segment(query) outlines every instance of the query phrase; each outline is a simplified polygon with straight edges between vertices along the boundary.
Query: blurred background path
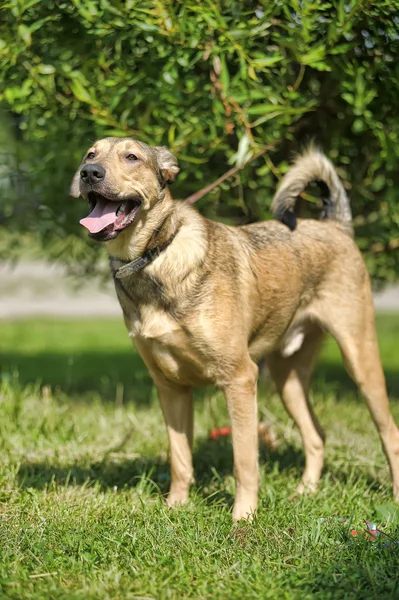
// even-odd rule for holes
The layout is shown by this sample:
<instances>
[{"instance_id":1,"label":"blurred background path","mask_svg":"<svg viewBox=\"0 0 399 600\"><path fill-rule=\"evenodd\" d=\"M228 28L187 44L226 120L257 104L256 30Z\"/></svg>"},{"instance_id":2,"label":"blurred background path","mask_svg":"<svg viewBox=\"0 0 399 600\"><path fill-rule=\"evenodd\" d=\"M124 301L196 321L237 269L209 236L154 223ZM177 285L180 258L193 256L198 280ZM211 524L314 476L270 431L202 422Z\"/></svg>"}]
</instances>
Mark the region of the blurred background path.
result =
<instances>
[{"instance_id":1,"label":"blurred background path","mask_svg":"<svg viewBox=\"0 0 399 600\"><path fill-rule=\"evenodd\" d=\"M92 279L83 284L67 276L65 267L44 262L27 262L23 261L14 266L0 263L0 319L7 319L32 316L72 316L76 317L101 316L121 316L121 311L118 304L111 279L105 284ZM377 311L399 311L399 286L388 286L382 291L374 294L374 300Z\"/></svg>"},{"instance_id":2,"label":"blurred background path","mask_svg":"<svg viewBox=\"0 0 399 600\"><path fill-rule=\"evenodd\" d=\"M39 262L28 262L22 261L13 266L9 264L0 263L0 319L6 319L36 316L63 316L67 317L110 316L120 316L121 312L111 279L105 284L95 279L90 279L84 284L68 276L64 267L53 263Z\"/></svg>"}]
</instances>

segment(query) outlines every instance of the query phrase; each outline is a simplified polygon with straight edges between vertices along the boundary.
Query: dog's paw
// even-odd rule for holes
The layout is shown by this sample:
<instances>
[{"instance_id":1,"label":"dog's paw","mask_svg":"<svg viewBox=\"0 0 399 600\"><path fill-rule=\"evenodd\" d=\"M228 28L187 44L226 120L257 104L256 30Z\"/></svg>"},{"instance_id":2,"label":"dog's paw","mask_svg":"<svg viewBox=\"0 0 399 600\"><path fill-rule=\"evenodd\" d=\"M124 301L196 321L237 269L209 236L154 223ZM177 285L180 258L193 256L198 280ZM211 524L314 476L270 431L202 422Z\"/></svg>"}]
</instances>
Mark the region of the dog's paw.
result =
<instances>
[{"instance_id":1,"label":"dog's paw","mask_svg":"<svg viewBox=\"0 0 399 600\"><path fill-rule=\"evenodd\" d=\"M234 522L243 521L252 522L254 518L256 511L256 507L254 510L251 506L247 504L235 504L233 508L232 518Z\"/></svg>"},{"instance_id":2,"label":"dog's paw","mask_svg":"<svg viewBox=\"0 0 399 600\"><path fill-rule=\"evenodd\" d=\"M187 503L189 499L189 494L181 491L177 492L171 491L168 495L166 502L167 506L171 508L181 506Z\"/></svg>"},{"instance_id":3,"label":"dog's paw","mask_svg":"<svg viewBox=\"0 0 399 600\"><path fill-rule=\"evenodd\" d=\"M299 496L301 496L307 494L311 495L316 493L318 487L317 483L311 482L305 482L302 480L297 486L294 492L290 495L289 499L290 501L294 500Z\"/></svg>"}]
</instances>

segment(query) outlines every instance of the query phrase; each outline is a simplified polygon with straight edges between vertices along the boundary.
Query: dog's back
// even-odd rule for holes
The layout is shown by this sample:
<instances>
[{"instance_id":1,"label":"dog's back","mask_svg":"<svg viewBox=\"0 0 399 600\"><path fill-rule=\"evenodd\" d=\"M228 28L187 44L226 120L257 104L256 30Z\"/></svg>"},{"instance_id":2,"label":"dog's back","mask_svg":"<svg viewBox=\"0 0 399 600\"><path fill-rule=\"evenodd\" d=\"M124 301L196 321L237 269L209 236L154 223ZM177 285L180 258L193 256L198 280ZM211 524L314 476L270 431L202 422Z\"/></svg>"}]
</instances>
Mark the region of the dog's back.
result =
<instances>
[{"instance_id":1,"label":"dog's back","mask_svg":"<svg viewBox=\"0 0 399 600\"><path fill-rule=\"evenodd\" d=\"M300 346L291 343L293 338L302 340L309 323L318 323L323 329L326 314L335 311L337 306L344 308L349 303L357 303L357 297L366 295L372 303L369 279L363 259L353 239L352 217L348 196L332 164L323 153L311 147L298 158L283 178L273 200L272 210L276 220L244 226L236 230L245 234L246 241L250 248L252 270L259 274L257 281L262 310L253 314L264 320L265 326L256 325L257 336L251 342L251 355L258 357L266 351L266 343L274 329L271 325L275 316L280 327L285 323L287 327L281 339L280 349L285 354L289 355L297 351ZM312 181L317 182L322 192L322 209L320 220L310 219L297 219L295 208L298 197ZM266 318L262 312L267 315L272 306L273 315Z\"/></svg>"}]
</instances>

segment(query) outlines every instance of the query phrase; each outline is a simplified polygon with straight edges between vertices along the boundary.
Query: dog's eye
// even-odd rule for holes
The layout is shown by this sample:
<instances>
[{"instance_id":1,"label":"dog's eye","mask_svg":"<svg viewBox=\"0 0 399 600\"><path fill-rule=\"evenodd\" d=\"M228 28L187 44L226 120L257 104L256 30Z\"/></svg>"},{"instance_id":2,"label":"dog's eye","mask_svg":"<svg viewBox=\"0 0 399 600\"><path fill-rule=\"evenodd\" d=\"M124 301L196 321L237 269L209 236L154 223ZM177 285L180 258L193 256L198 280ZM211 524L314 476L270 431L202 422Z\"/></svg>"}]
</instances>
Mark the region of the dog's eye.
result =
<instances>
[{"instance_id":1,"label":"dog's eye","mask_svg":"<svg viewBox=\"0 0 399 600\"><path fill-rule=\"evenodd\" d=\"M95 157L95 152L89 152L87 156L87 159L94 159Z\"/></svg>"},{"instance_id":2,"label":"dog's eye","mask_svg":"<svg viewBox=\"0 0 399 600\"><path fill-rule=\"evenodd\" d=\"M139 160L137 156L133 154L130 154L126 156L127 160L132 161L132 162L135 161Z\"/></svg>"}]
</instances>

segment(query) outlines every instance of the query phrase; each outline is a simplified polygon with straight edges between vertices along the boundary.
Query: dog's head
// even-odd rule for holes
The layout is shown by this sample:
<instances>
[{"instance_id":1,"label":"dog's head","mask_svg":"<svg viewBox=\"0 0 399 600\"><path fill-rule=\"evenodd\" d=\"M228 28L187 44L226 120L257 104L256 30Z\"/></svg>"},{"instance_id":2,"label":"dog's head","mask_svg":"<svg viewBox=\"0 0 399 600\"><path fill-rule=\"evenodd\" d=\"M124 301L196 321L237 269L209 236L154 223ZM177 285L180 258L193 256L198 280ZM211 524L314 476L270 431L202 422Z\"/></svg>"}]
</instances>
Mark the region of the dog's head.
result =
<instances>
[{"instance_id":1,"label":"dog's head","mask_svg":"<svg viewBox=\"0 0 399 600\"><path fill-rule=\"evenodd\" d=\"M81 164L73 179L70 191L71 196L77 198L81 196L89 201L90 214L79 222L88 229L92 238L99 241L106 241L114 239L129 226L133 227L138 214L152 209L163 196L163 191L167 185L174 181L179 171L176 157L166 147L153 147L130 138L105 138L98 141L86 152Z\"/></svg>"}]
</instances>

